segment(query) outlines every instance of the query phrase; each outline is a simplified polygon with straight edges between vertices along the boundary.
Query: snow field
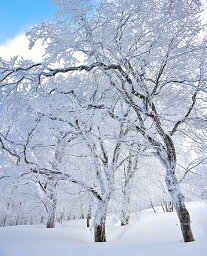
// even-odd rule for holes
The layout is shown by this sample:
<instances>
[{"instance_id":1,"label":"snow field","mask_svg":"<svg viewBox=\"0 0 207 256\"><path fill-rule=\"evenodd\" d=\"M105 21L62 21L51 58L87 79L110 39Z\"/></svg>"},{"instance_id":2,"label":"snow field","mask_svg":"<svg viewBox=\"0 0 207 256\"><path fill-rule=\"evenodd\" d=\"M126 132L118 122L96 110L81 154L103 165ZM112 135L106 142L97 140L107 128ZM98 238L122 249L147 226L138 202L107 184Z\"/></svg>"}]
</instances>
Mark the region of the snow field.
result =
<instances>
[{"instance_id":1,"label":"snow field","mask_svg":"<svg viewBox=\"0 0 207 256\"><path fill-rule=\"evenodd\" d=\"M86 220L73 220L59 225L54 229L47 229L43 226L17 226L0 228L0 256L66 256L70 255L75 256L96 256L94 255L103 256L109 255L112 256L133 256L137 255L144 256L203 256L207 255L207 205L199 203L191 203L187 205L191 215L192 223L192 227L195 234L196 241L192 243L183 243L177 217L175 213L167 213L159 212L155 214L149 209L133 215L129 225L121 227L117 218L112 217L108 217L107 222L107 243L94 243L92 231L86 227Z\"/></svg>"}]
</instances>

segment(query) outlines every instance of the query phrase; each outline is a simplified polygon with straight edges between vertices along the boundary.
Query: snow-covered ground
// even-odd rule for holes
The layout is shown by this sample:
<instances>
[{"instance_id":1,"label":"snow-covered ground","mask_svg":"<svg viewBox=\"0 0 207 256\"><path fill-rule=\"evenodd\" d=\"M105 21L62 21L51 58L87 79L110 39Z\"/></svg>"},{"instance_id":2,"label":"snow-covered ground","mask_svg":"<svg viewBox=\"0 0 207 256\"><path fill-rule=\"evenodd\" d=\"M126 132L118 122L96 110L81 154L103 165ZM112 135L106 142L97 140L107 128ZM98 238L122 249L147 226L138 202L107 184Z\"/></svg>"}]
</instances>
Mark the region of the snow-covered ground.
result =
<instances>
[{"instance_id":1,"label":"snow-covered ground","mask_svg":"<svg viewBox=\"0 0 207 256\"><path fill-rule=\"evenodd\" d=\"M66 222L58 226L54 229L47 229L42 226L20 226L0 228L0 256L80 256L110 256L158 256L203 256L207 255L207 205L199 203L192 203L187 205L191 214L192 226L195 236L196 241L192 243L183 243L177 217L175 213L164 213L160 212L155 214L150 210L143 211L137 214L132 217L130 225L124 227L120 227L118 220L112 217L108 218L107 233L108 243L93 243L93 236L91 231L85 227L85 220L78 220Z\"/></svg>"}]
</instances>

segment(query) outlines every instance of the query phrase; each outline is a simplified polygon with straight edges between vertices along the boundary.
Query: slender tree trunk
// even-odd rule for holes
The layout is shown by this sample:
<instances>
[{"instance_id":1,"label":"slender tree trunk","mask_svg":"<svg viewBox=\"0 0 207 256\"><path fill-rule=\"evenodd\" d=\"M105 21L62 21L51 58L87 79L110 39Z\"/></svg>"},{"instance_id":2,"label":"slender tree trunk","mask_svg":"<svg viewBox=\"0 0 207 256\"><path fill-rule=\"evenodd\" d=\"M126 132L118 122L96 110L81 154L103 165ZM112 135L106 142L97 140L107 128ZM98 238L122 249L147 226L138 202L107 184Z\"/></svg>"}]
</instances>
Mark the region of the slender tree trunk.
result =
<instances>
[{"instance_id":1,"label":"slender tree trunk","mask_svg":"<svg viewBox=\"0 0 207 256\"><path fill-rule=\"evenodd\" d=\"M121 213L121 226L123 226L129 224L130 214L129 205L130 199L130 195L125 192L123 197L123 201Z\"/></svg>"},{"instance_id":2,"label":"slender tree trunk","mask_svg":"<svg viewBox=\"0 0 207 256\"><path fill-rule=\"evenodd\" d=\"M131 190L134 177L135 171L137 168L138 161L138 157L132 157L132 153L133 152L129 151L129 158L128 162L127 171L125 175L125 180L123 190L122 188L123 194L122 208L121 215L121 226L123 226L129 224L130 214L130 210Z\"/></svg>"},{"instance_id":3,"label":"slender tree trunk","mask_svg":"<svg viewBox=\"0 0 207 256\"><path fill-rule=\"evenodd\" d=\"M129 224L129 220L130 216L127 214L126 216L123 212L121 220L121 226L124 226Z\"/></svg>"},{"instance_id":4,"label":"slender tree trunk","mask_svg":"<svg viewBox=\"0 0 207 256\"><path fill-rule=\"evenodd\" d=\"M169 193L174 207L177 213L179 219L184 242L190 242L194 241L193 232L192 234L190 216L184 202L183 196L181 193L179 185L175 174L176 164L176 153L175 149L174 144L170 136L164 133L159 124L157 126L165 144L165 151L160 152L160 159L164 166L166 170L165 183L166 181L167 188Z\"/></svg>"},{"instance_id":5,"label":"slender tree trunk","mask_svg":"<svg viewBox=\"0 0 207 256\"><path fill-rule=\"evenodd\" d=\"M91 227L90 226L91 215L92 211L91 206L88 211L86 219L87 221L87 228Z\"/></svg>"},{"instance_id":6,"label":"slender tree trunk","mask_svg":"<svg viewBox=\"0 0 207 256\"><path fill-rule=\"evenodd\" d=\"M153 204L152 200L150 200L150 204L154 212L155 214L156 212L156 211Z\"/></svg>"},{"instance_id":7,"label":"slender tree trunk","mask_svg":"<svg viewBox=\"0 0 207 256\"><path fill-rule=\"evenodd\" d=\"M166 170L166 172L165 181L174 207L177 213L179 219L184 241L186 242L190 242L194 241L193 232L192 234L190 216L188 211L185 205L183 197L180 191L179 185L175 174L176 164L176 152L173 141L170 135L166 134L162 128L161 123L154 104L152 104L152 109L154 113L153 118L154 123L156 127L158 133L162 138L162 142L163 146L162 146L158 149L156 144L150 137L151 144L155 144L154 145L157 151L159 157Z\"/></svg>"},{"instance_id":8,"label":"slender tree trunk","mask_svg":"<svg viewBox=\"0 0 207 256\"><path fill-rule=\"evenodd\" d=\"M91 215L87 215L87 228L91 227L90 226L90 223Z\"/></svg>"},{"instance_id":9,"label":"slender tree trunk","mask_svg":"<svg viewBox=\"0 0 207 256\"><path fill-rule=\"evenodd\" d=\"M101 200L99 200L98 204L97 209L94 220L94 241L97 242L106 242L106 237L105 228L106 218L107 208L108 202Z\"/></svg>"},{"instance_id":10,"label":"slender tree trunk","mask_svg":"<svg viewBox=\"0 0 207 256\"><path fill-rule=\"evenodd\" d=\"M165 211L168 212L173 212L174 210L172 201L167 200L165 201L166 200L163 201L164 207L162 207L166 209L164 209L164 213Z\"/></svg>"},{"instance_id":11,"label":"slender tree trunk","mask_svg":"<svg viewBox=\"0 0 207 256\"><path fill-rule=\"evenodd\" d=\"M86 224L88 229L90 226L90 222L92 214L92 210L93 202L94 198L90 195L92 194L87 195L89 196L90 200L88 207L88 210L86 219L87 223Z\"/></svg>"},{"instance_id":12,"label":"slender tree trunk","mask_svg":"<svg viewBox=\"0 0 207 256\"><path fill-rule=\"evenodd\" d=\"M188 211L185 205L182 194L181 194L179 186L176 178L174 172L174 170L169 170L168 168L167 172L166 177L165 179L169 194L170 194L172 201L173 204L178 216L180 223L181 229L183 236L184 241L186 242L190 242L194 241L193 232L192 234L191 225L190 216Z\"/></svg>"},{"instance_id":13,"label":"slender tree trunk","mask_svg":"<svg viewBox=\"0 0 207 256\"><path fill-rule=\"evenodd\" d=\"M2 225L2 227L5 227L6 226L7 214L4 218Z\"/></svg>"},{"instance_id":14,"label":"slender tree trunk","mask_svg":"<svg viewBox=\"0 0 207 256\"><path fill-rule=\"evenodd\" d=\"M55 214L53 210L48 216L48 218L46 226L48 228L55 228Z\"/></svg>"},{"instance_id":15,"label":"slender tree trunk","mask_svg":"<svg viewBox=\"0 0 207 256\"><path fill-rule=\"evenodd\" d=\"M54 196L53 194L51 200L51 204L48 208L48 217L47 221L46 228L55 228L55 224L56 208L56 198L55 200Z\"/></svg>"}]
</instances>

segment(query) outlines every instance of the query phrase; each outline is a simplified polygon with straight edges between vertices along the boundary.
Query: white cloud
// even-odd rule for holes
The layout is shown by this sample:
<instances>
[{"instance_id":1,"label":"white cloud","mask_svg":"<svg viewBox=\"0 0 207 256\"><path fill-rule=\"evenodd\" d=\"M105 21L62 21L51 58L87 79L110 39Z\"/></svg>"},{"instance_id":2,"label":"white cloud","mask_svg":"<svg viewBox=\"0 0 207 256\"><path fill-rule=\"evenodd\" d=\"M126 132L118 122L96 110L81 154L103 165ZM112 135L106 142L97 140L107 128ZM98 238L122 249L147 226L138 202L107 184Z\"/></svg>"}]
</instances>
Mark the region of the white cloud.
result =
<instances>
[{"instance_id":1,"label":"white cloud","mask_svg":"<svg viewBox=\"0 0 207 256\"><path fill-rule=\"evenodd\" d=\"M2 57L4 59L8 60L12 57L18 55L26 59L30 59L37 62L41 60L43 58L41 58L44 53L44 49L40 41L39 43L37 42L34 48L30 50L28 48L29 41L28 40L24 34L20 34L15 37L8 40L7 40L5 44L1 45L0 46L0 57Z\"/></svg>"},{"instance_id":2,"label":"white cloud","mask_svg":"<svg viewBox=\"0 0 207 256\"><path fill-rule=\"evenodd\" d=\"M24 34L20 34L15 37L8 40L7 40L5 44L1 45L0 46L0 57L5 60L10 60L10 58L17 55L24 58L28 60L29 59L34 61L35 62L41 62L43 54L45 53L41 40L40 40L36 42L34 47L30 50L28 49L29 42L27 38ZM75 54L74 52L74 56L77 60L77 65L85 64L85 56L84 54L80 52L76 52ZM61 65L62 64L58 63L54 66L60 67Z\"/></svg>"}]
</instances>

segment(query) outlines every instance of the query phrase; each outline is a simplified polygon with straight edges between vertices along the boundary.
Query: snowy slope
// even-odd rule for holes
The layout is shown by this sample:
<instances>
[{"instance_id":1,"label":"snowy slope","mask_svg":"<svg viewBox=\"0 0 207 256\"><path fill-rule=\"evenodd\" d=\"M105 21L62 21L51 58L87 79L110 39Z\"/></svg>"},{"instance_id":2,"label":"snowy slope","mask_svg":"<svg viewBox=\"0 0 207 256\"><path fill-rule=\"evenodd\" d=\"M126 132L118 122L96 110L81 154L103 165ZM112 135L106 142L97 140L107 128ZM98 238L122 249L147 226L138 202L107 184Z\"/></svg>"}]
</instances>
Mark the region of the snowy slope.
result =
<instances>
[{"instance_id":1,"label":"snowy slope","mask_svg":"<svg viewBox=\"0 0 207 256\"><path fill-rule=\"evenodd\" d=\"M121 228L116 219L108 217L107 233L108 243L93 243L93 236L90 230L86 228L84 220L73 221L67 222L61 225L58 225L56 229L46 229L42 226L21 226L0 228L0 256L77 256L81 255L88 256L104 256L108 255L115 256L135 255L146 256L203 256L207 255L207 205L196 203L188 205L192 220L192 227L195 234L196 242L187 244L182 242L182 238L178 224L178 220L175 213L164 213L160 212L155 214L150 210L142 211L131 219L131 224Z\"/></svg>"}]
</instances>

